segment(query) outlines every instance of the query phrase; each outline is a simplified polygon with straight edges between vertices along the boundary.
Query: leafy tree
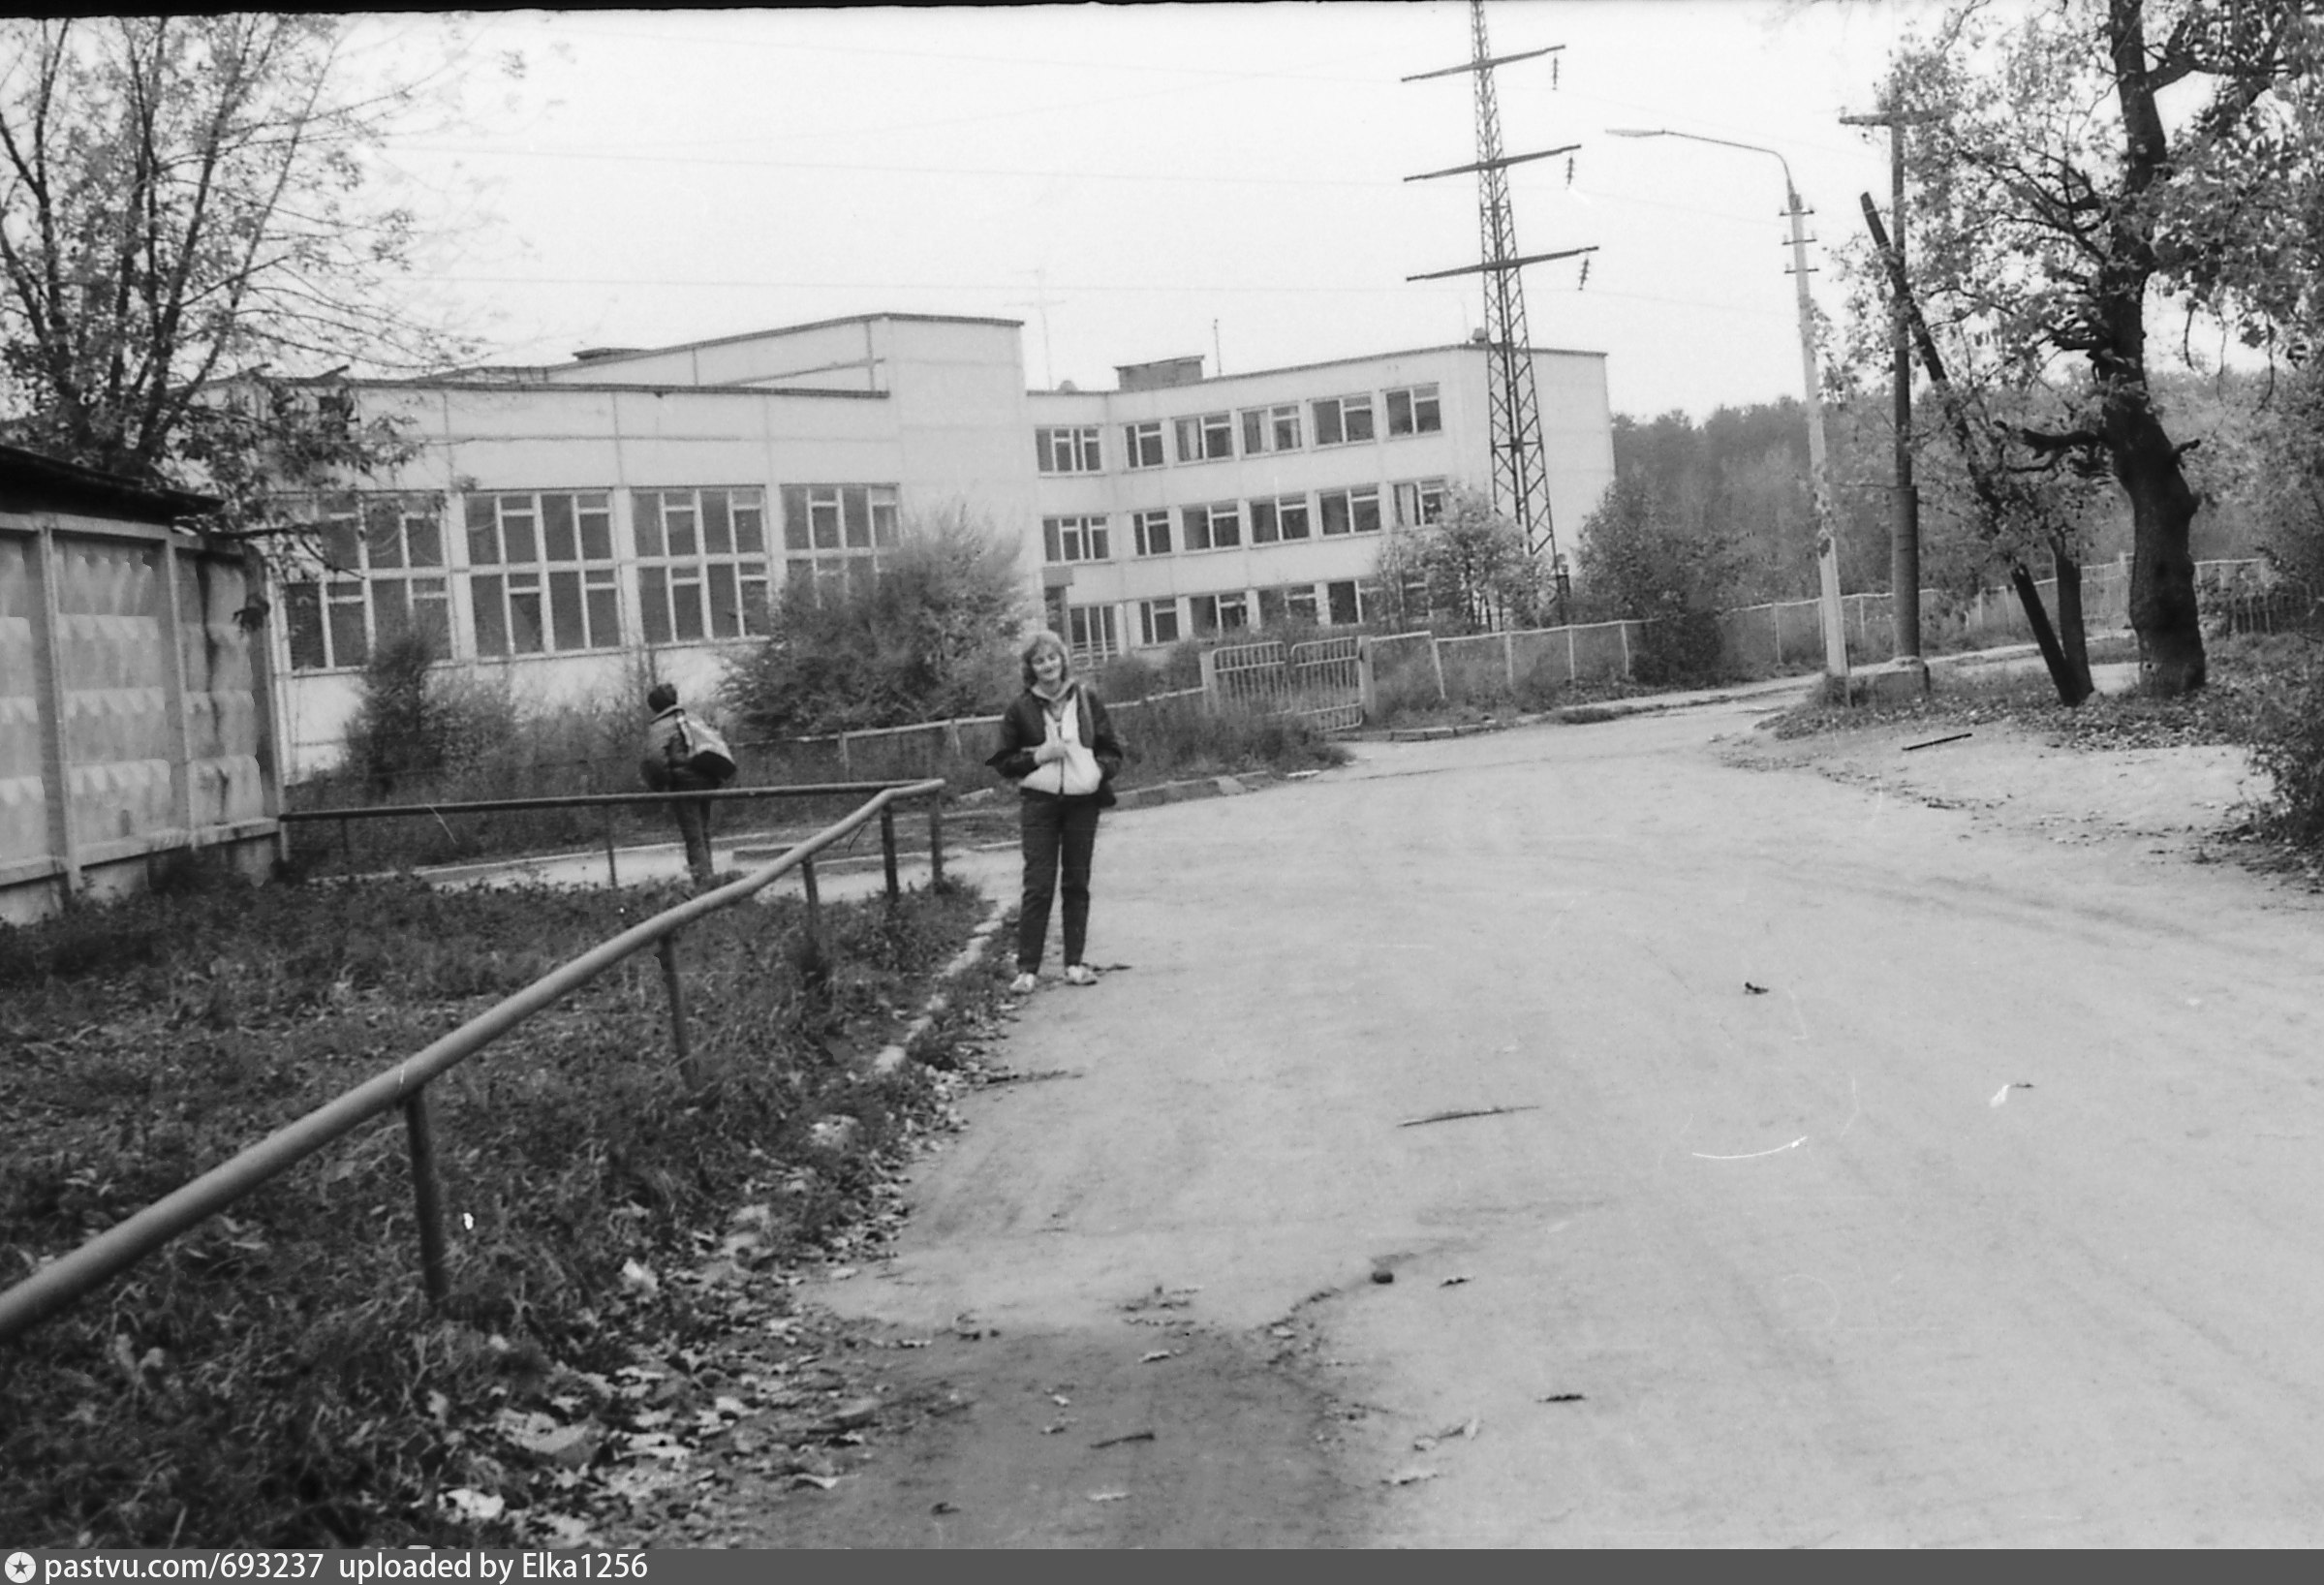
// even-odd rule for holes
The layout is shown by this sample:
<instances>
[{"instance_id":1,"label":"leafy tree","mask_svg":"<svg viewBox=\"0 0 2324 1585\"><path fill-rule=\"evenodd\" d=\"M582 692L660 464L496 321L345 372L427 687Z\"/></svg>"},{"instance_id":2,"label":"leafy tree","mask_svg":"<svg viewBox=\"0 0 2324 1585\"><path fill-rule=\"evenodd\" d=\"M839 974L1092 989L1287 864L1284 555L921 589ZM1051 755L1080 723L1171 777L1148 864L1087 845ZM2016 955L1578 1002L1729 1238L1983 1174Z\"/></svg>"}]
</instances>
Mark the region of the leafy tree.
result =
<instances>
[{"instance_id":1,"label":"leafy tree","mask_svg":"<svg viewBox=\"0 0 2324 1585\"><path fill-rule=\"evenodd\" d=\"M1584 608L1597 618L1646 623L1632 668L1639 681L1656 684L1707 678L1717 668L1720 648L1716 613L1730 602L1741 563L1734 542L1673 512L1661 492L1641 474L1619 477L1585 525L1579 550L1580 593Z\"/></svg>"},{"instance_id":2,"label":"leafy tree","mask_svg":"<svg viewBox=\"0 0 2324 1585\"><path fill-rule=\"evenodd\" d=\"M728 665L720 691L739 723L764 736L805 735L985 713L1020 688L1014 645L1029 612L1015 546L957 504L928 519L905 522L897 548L882 556L876 575L826 586L795 585L779 600L772 637Z\"/></svg>"},{"instance_id":3,"label":"leafy tree","mask_svg":"<svg viewBox=\"0 0 2324 1585\"><path fill-rule=\"evenodd\" d=\"M385 68L397 81L366 86L381 72L350 62L353 18L288 13L11 20L0 28L0 433L16 444L136 478L191 483L226 497L225 527L263 524L271 492L377 469L409 453L391 425L359 422L327 379L353 366L392 373L445 363L465 350L401 308L419 233L413 212L381 200L376 155L385 136L411 112L440 102L459 54L438 69Z\"/></svg>"},{"instance_id":4,"label":"leafy tree","mask_svg":"<svg viewBox=\"0 0 2324 1585\"><path fill-rule=\"evenodd\" d=\"M1498 511L1490 495L1464 486L1447 490L1442 515L1436 523L1399 531L1382 544L1377 566L1377 580L1397 610L1399 623L1423 621L1464 634L1536 621L1549 603L1543 571L1526 549L1523 533L1514 520Z\"/></svg>"},{"instance_id":5,"label":"leafy tree","mask_svg":"<svg viewBox=\"0 0 2324 1585\"><path fill-rule=\"evenodd\" d=\"M2061 0L2002 16L1970 3L1900 51L1884 98L1898 109L1930 117L1907 140L1913 287L1965 399L1992 390L2007 397L1979 412L1971 443L1991 450L1973 470L1989 480L2065 472L2113 479L2129 504L2132 525L2130 612L2149 687L2168 695L2201 687L2206 673L2189 540L2198 501L2149 370L2148 315L2165 302L2215 316L2255 345L2270 344L2311 288L2294 265L2313 256L2303 232L2315 212L2313 82L2317 28L2299 0ZM2000 529L2066 552L2072 547L2033 499L2024 520Z\"/></svg>"}]
</instances>

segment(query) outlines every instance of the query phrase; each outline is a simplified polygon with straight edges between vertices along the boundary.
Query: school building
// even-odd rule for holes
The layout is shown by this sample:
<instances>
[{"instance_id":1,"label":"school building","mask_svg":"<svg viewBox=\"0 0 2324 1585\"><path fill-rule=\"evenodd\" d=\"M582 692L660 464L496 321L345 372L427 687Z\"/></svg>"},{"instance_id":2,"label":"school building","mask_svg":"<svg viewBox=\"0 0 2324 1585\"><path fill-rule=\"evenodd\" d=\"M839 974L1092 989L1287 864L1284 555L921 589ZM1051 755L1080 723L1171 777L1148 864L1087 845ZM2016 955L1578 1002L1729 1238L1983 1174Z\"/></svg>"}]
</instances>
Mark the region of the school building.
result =
<instances>
[{"instance_id":1,"label":"school building","mask_svg":"<svg viewBox=\"0 0 2324 1585\"><path fill-rule=\"evenodd\" d=\"M912 517L955 506L1023 540L1028 590L1079 652L1094 657L1296 617L1339 625L1364 618L1380 543L1436 513L1447 485L1490 482L1486 348L1472 343L1206 379L1195 357L1121 367L1116 391L1027 390L1016 320L879 313L656 349L591 348L565 364L480 368L417 382L356 382L350 390L360 416L397 415L420 449L397 473L311 505L324 563L294 572L276 592L272 705L288 781L337 759L371 648L403 625L431 629L455 666L502 678L524 699L545 702L635 691L651 675L707 697L731 647L770 634L776 589L806 592L867 577ZM1565 552L1614 474L1602 354L1534 351L1554 525Z\"/></svg>"}]
</instances>

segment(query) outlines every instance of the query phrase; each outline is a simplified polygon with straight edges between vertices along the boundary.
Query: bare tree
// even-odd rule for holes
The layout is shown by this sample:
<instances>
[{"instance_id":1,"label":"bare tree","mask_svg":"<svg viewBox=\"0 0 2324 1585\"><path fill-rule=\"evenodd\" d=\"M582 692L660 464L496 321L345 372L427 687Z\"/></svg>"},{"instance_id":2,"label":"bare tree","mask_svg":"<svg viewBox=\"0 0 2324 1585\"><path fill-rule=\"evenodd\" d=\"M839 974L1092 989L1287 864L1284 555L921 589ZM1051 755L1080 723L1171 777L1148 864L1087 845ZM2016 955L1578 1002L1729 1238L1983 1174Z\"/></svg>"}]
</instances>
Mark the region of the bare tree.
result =
<instances>
[{"instance_id":1,"label":"bare tree","mask_svg":"<svg viewBox=\"0 0 2324 1585\"><path fill-rule=\"evenodd\" d=\"M395 71L382 87L375 67L350 62L351 18L323 15L249 14L10 21L0 25L0 365L7 381L0 428L14 442L138 478L178 477L227 495L230 519L247 518L269 487L305 484L395 458L399 444L388 426L356 424L327 380L351 368L380 374L442 365L467 350L403 308L418 227L411 210L381 199L375 157L390 129L457 77L458 39L434 68Z\"/></svg>"}]
</instances>

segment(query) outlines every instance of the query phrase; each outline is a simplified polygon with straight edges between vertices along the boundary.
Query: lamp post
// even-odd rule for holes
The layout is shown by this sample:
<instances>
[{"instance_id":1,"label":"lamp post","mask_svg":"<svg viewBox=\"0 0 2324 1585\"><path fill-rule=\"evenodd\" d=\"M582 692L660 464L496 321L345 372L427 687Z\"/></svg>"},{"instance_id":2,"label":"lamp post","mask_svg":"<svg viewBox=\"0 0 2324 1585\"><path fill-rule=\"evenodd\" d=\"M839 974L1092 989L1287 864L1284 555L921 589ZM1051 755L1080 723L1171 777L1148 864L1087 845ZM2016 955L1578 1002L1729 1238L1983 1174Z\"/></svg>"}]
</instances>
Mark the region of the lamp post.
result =
<instances>
[{"instance_id":1,"label":"lamp post","mask_svg":"<svg viewBox=\"0 0 2324 1585\"><path fill-rule=\"evenodd\" d=\"M1765 154L1777 159L1783 171L1796 293L1805 401L1809 423L1812 503L1817 555L1826 676L1844 685L1848 675L1844 606L1842 602L1828 475L1828 454L1814 348L1813 305L1808 284L1804 206L1791 178L1788 163L1778 150L1764 146L1666 129L1611 128L1607 136L1637 139L1673 138Z\"/></svg>"}]
</instances>

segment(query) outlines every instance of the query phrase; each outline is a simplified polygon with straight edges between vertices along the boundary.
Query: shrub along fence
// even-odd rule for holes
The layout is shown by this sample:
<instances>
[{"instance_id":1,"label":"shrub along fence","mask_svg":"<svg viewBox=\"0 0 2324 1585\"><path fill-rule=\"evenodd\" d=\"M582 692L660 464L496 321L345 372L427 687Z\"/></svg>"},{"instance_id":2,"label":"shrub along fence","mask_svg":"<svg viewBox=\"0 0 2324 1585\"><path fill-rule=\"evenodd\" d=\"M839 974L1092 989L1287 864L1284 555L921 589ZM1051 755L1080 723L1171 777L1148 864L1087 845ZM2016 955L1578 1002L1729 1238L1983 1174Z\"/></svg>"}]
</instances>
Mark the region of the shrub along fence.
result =
<instances>
[{"instance_id":1,"label":"shrub along fence","mask_svg":"<svg viewBox=\"0 0 2324 1585\"><path fill-rule=\"evenodd\" d=\"M534 1015L649 947L657 951L669 1003L673 1057L691 1087L700 1087L689 1045L684 979L677 949L681 932L692 921L750 900L784 874L810 866L814 856L877 818L886 822L892 805L907 798L940 798L942 783L925 781L883 790L848 816L747 876L662 912L543 976L412 1056L275 1132L0 1292L0 1344L12 1341L271 1179L389 1110L402 1111L411 1158L422 1281L431 1301L440 1305L449 1293L445 1234L435 1168L436 1148L427 1100L427 1084ZM817 932L817 917L811 905L808 931ZM896 894L891 861L890 895Z\"/></svg>"}]
</instances>

